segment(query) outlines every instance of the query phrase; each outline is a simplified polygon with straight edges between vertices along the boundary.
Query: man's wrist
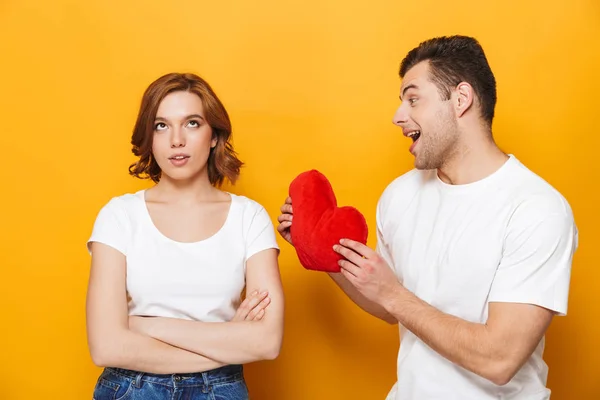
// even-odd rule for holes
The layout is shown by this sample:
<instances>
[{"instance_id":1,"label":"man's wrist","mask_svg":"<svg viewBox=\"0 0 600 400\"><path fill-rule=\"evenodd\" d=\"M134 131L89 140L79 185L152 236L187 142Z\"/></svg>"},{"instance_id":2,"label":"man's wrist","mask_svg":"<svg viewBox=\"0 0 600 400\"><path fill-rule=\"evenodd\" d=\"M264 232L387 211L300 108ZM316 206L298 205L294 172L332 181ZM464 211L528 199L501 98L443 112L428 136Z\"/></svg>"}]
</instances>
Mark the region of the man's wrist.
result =
<instances>
[{"instance_id":1,"label":"man's wrist","mask_svg":"<svg viewBox=\"0 0 600 400\"><path fill-rule=\"evenodd\" d=\"M387 312L398 319L400 314L402 310L402 303L405 302L410 293L402 284L398 282L390 292L390 294L386 297L381 305L382 305Z\"/></svg>"}]
</instances>

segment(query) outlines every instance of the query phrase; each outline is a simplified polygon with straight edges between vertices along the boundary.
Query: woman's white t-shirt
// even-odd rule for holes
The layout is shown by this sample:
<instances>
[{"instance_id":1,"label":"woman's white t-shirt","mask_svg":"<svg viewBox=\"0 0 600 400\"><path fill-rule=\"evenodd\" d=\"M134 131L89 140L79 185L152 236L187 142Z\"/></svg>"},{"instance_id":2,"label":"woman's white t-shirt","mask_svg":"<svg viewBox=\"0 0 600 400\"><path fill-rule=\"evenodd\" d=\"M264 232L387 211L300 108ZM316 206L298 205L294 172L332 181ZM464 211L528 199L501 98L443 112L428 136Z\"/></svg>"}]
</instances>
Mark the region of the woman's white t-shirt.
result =
<instances>
[{"instance_id":1,"label":"woman's white t-shirt","mask_svg":"<svg viewBox=\"0 0 600 400\"><path fill-rule=\"evenodd\" d=\"M170 317L208 322L222 322L231 320L240 302L240 295L245 285L246 260L260 251L272 248L279 250L276 240L273 225L266 210L258 203L246 197L229 193L231 197L231 204L225 223L217 233L203 241L188 243L178 242L163 235L154 224L147 209L144 196L145 190L112 198L100 211L96 219L88 245L89 252L91 242L99 242L115 248L126 256L127 272L126 284L128 296L129 315Z\"/></svg>"}]
</instances>

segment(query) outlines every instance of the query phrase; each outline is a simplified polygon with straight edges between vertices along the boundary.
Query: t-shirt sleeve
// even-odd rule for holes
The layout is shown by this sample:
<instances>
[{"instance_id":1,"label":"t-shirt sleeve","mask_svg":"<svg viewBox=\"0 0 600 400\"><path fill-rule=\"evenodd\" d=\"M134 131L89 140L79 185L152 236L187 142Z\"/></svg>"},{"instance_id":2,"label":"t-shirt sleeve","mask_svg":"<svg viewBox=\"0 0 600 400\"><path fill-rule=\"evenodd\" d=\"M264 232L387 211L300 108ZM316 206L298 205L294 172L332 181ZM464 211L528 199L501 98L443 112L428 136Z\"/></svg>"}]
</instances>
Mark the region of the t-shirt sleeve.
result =
<instances>
[{"instance_id":1,"label":"t-shirt sleeve","mask_svg":"<svg viewBox=\"0 0 600 400\"><path fill-rule=\"evenodd\" d=\"M489 302L512 302L534 304L554 311L559 315L566 315L567 311L572 259L578 245L578 232L569 205L557 206L538 201L530 201L517 208L510 221L505 237L503 256L495 276L489 297Z\"/></svg>"},{"instance_id":2,"label":"t-shirt sleeve","mask_svg":"<svg viewBox=\"0 0 600 400\"><path fill-rule=\"evenodd\" d=\"M385 241L383 233L383 224L382 205L380 201L377 206L376 215L376 251L386 262L392 270L395 270L395 265L394 267L393 261L388 245Z\"/></svg>"},{"instance_id":3,"label":"t-shirt sleeve","mask_svg":"<svg viewBox=\"0 0 600 400\"><path fill-rule=\"evenodd\" d=\"M389 226L390 220L386 217L389 207L392 192L389 187L385 189L377 203L376 212L376 251L386 262L398 278L402 280L402 276L396 268L393 258L392 252L390 248L391 243L386 240L385 232L389 232L390 228Z\"/></svg>"},{"instance_id":4,"label":"t-shirt sleeve","mask_svg":"<svg viewBox=\"0 0 600 400\"><path fill-rule=\"evenodd\" d=\"M246 237L246 252L245 261L260 251L272 248L279 250L276 240L274 226L266 210L260 205L253 202L250 213L250 220L245 237Z\"/></svg>"},{"instance_id":5,"label":"t-shirt sleeve","mask_svg":"<svg viewBox=\"0 0 600 400\"><path fill-rule=\"evenodd\" d=\"M87 243L88 252L91 254L91 246L92 242L102 243L114 248L125 255L127 255L130 235L130 222L125 209L117 198L113 198L106 205L102 207L97 216L93 227L91 235Z\"/></svg>"}]
</instances>

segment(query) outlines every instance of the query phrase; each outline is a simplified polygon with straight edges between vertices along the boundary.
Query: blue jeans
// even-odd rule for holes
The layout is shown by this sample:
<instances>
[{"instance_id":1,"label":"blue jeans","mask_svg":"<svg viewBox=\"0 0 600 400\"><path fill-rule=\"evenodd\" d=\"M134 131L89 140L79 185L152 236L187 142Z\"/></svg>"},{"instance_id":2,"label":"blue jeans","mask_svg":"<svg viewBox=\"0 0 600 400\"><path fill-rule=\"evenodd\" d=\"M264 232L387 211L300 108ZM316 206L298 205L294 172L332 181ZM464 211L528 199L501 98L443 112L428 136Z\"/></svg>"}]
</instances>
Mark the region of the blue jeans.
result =
<instances>
[{"instance_id":1,"label":"blue jeans","mask_svg":"<svg viewBox=\"0 0 600 400\"><path fill-rule=\"evenodd\" d=\"M249 398L246 384L243 375L243 367L239 365L231 365L200 373L178 374L152 374L116 368L105 368L99 377L93 393L93 400L245 400Z\"/></svg>"}]
</instances>

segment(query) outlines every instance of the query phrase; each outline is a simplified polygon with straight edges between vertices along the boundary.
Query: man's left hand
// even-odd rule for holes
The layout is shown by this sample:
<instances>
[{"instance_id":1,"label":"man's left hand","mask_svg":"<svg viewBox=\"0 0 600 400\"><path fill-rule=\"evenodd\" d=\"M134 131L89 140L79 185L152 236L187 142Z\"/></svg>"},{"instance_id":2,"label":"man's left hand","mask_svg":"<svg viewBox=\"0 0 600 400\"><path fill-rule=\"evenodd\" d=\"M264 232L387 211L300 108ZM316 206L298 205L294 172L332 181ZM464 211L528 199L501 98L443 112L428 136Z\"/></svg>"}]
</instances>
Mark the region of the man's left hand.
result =
<instances>
[{"instance_id":1,"label":"man's left hand","mask_svg":"<svg viewBox=\"0 0 600 400\"><path fill-rule=\"evenodd\" d=\"M361 294L370 300L385 307L385 304L394 297L401 285L398 279L386 262L377 252L359 242L348 239L342 239L339 245L334 245L334 250L345 258L339 261L341 272L349 282L353 284Z\"/></svg>"}]
</instances>

